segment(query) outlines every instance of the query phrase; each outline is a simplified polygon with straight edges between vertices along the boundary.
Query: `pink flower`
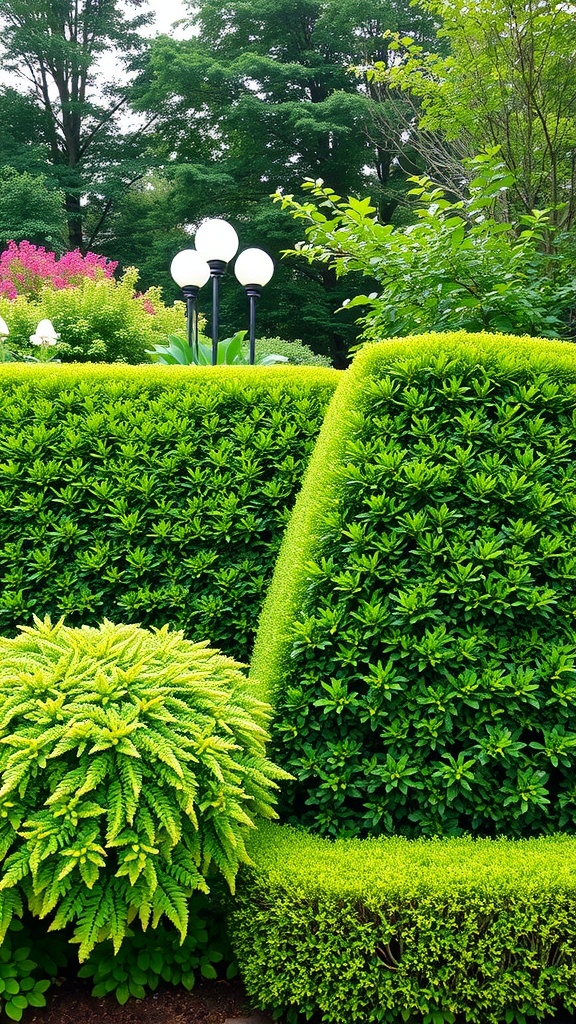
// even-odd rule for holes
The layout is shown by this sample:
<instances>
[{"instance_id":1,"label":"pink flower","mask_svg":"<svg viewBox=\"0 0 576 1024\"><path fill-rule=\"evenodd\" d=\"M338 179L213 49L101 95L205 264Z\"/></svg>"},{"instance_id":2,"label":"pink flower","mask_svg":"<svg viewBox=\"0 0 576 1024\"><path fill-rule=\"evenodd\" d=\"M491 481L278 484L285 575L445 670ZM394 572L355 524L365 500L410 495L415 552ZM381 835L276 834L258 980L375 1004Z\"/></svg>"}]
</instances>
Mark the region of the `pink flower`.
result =
<instances>
[{"instance_id":1,"label":"pink flower","mask_svg":"<svg viewBox=\"0 0 576 1024\"><path fill-rule=\"evenodd\" d=\"M59 258L41 246L36 246L25 240L18 243L10 241L7 247L0 255L0 294L12 299L21 294L33 299L38 296L42 287L48 286L58 290L79 286L83 279L112 278L118 263L89 252L83 257L79 250L68 252Z\"/></svg>"}]
</instances>

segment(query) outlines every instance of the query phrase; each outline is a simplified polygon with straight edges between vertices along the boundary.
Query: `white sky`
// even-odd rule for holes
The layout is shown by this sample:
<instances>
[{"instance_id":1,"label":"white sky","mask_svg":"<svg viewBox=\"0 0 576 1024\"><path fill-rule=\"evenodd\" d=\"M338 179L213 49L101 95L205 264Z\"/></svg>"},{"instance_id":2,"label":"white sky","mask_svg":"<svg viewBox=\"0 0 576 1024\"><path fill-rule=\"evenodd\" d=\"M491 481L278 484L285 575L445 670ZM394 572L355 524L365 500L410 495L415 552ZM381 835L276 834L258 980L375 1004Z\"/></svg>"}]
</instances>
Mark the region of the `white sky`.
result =
<instances>
[{"instance_id":1,"label":"white sky","mask_svg":"<svg viewBox=\"0 0 576 1024\"><path fill-rule=\"evenodd\" d=\"M149 0L149 9L153 11L155 15L155 31L163 33L169 33L171 28L172 23L189 14L189 10L184 5L183 0Z\"/></svg>"}]
</instances>

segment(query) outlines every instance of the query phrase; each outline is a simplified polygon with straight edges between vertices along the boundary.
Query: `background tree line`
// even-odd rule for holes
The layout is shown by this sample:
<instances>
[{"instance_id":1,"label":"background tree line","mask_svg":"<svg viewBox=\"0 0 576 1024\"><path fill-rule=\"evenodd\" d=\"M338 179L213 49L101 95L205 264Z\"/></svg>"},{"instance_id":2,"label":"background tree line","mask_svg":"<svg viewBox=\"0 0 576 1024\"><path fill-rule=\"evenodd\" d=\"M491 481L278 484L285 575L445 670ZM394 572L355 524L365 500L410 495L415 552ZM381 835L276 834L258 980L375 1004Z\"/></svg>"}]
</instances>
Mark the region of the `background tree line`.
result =
<instances>
[{"instance_id":1,"label":"background tree line","mask_svg":"<svg viewBox=\"0 0 576 1024\"><path fill-rule=\"evenodd\" d=\"M237 226L242 244L265 247L277 261L277 274L261 299L260 326L267 334L303 338L341 363L357 335L353 312L333 313L359 287L352 275L342 282L330 262L280 261L281 251L295 247L303 229L284 207L269 200L270 193L298 194L304 178L321 179L340 196L370 196L380 223L401 226L415 220L408 176L426 173L443 184L451 201L466 196L472 175L467 159L489 146L497 147L513 181L492 214L522 229L522 217L536 208L549 210L550 230L542 237L551 277L573 260L576 201L576 84L571 73L576 52L576 28L568 5L521 0L479 0L474 4L426 0L410 7L393 0L202 0L191 9L189 39L145 36L151 17L143 0L36 0L4 0L0 14L3 68L12 77L0 90L0 139L3 167L0 185L0 246L23 237L56 249L93 249L141 272L140 286L163 285L167 300L178 295L167 273L172 255L190 242L190 231L205 216L224 216ZM245 318L243 293L237 286L223 289L223 327L234 331ZM122 73L101 75L101 56L115 56Z\"/></svg>"}]
</instances>

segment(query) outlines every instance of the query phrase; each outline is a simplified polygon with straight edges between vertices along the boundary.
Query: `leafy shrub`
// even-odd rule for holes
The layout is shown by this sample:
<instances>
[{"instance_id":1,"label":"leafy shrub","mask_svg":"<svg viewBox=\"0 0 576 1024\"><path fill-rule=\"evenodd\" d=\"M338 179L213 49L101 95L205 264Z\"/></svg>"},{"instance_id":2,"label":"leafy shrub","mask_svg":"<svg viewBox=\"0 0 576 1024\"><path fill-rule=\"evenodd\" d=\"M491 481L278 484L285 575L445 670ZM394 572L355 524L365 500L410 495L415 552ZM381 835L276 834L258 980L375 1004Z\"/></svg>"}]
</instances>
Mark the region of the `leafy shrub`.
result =
<instances>
[{"instance_id":1,"label":"leafy shrub","mask_svg":"<svg viewBox=\"0 0 576 1024\"><path fill-rule=\"evenodd\" d=\"M233 889L239 863L249 863L244 840L256 817L274 817L272 791L283 776L265 757L267 707L254 699L236 663L201 644L192 644L180 634L111 624L77 630L38 619L13 639L0 638L0 806L3 816L0 828L0 943L12 918L25 905L39 919L52 915L51 930L72 925L82 961L98 943L110 939L116 953L136 917L144 930L167 918L184 942L189 924L189 899L195 891L208 892L211 864Z\"/></svg>"},{"instance_id":2,"label":"leafy shrub","mask_svg":"<svg viewBox=\"0 0 576 1024\"><path fill-rule=\"evenodd\" d=\"M100 280L112 277L117 266L114 262L90 252L83 256L79 250L68 252L57 258L54 253L25 241L18 242L10 241L0 256L0 294L12 299L22 296L34 299L39 298L44 287L59 290L79 286L85 279Z\"/></svg>"},{"instance_id":3,"label":"leafy shrub","mask_svg":"<svg viewBox=\"0 0 576 1024\"><path fill-rule=\"evenodd\" d=\"M17 353L33 352L29 339L40 319L49 318L62 339L54 353L62 360L79 362L92 361L140 363L146 361L146 348L165 338L166 334L185 330L184 306L180 302L169 308L162 303L158 289L151 289L144 295L136 296L134 291L138 275L133 267L125 273L120 281L101 276L94 279L85 278L77 287L61 289L45 288L37 299L17 298L12 301L0 298L0 314L10 328L10 348Z\"/></svg>"},{"instance_id":4,"label":"leafy shrub","mask_svg":"<svg viewBox=\"0 0 576 1024\"><path fill-rule=\"evenodd\" d=\"M576 932L573 909L576 892L576 839L561 837L515 842L463 839L408 842L399 838L329 842L288 828L266 825L252 837L249 850L257 866L242 872L230 923L232 940L247 991L258 1007L287 1015L288 1022L313 1017L328 1024L411 1021L427 1024L452 1024L456 1018L468 1024L524 1024L527 1018L556 1020L556 1010L576 1011Z\"/></svg>"},{"instance_id":5,"label":"leafy shrub","mask_svg":"<svg viewBox=\"0 0 576 1024\"><path fill-rule=\"evenodd\" d=\"M25 925L19 919L13 918L3 938L0 948L0 1007L10 1020L20 1021L25 1010L29 1007L42 1007L46 1005L45 994L60 968L66 962L63 953L63 944L52 941L49 949L45 936L39 936L37 927L28 920Z\"/></svg>"},{"instance_id":6,"label":"leafy shrub","mask_svg":"<svg viewBox=\"0 0 576 1024\"><path fill-rule=\"evenodd\" d=\"M471 161L473 176L468 200L450 201L445 191L426 177L412 177L418 223L397 227L379 222L370 199L342 198L320 181L306 181L302 187L314 196L314 201L301 204L291 195L276 194L275 200L306 224L306 240L289 254L331 266L339 277L351 272L359 272L378 285L378 291L355 296L344 305L369 307L362 319L363 339L372 341L428 331L483 330L556 337L567 334L565 315L574 303L576 283L572 261L550 256L546 242L551 226L546 211L535 211L515 225L496 218L497 206L513 179L493 149Z\"/></svg>"},{"instance_id":7,"label":"leafy shrub","mask_svg":"<svg viewBox=\"0 0 576 1024\"><path fill-rule=\"evenodd\" d=\"M574 452L576 441L576 349L563 343L480 335L427 335L368 347L359 354L333 399L284 542L262 618L252 664L252 675L278 712L273 730L278 759L298 780L287 788L284 811L290 818L330 834L402 833L406 835L475 833L521 835L576 829L576 733L573 720L576 703L576 516Z\"/></svg>"},{"instance_id":8,"label":"leafy shrub","mask_svg":"<svg viewBox=\"0 0 576 1024\"><path fill-rule=\"evenodd\" d=\"M257 358L276 353L286 357L290 365L309 365L329 367L333 364L328 357L315 353L308 345L299 340L288 341L278 337L268 337L256 339L256 354Z\"/></svg>"},{"instance_id":9,"label":"leafy shrub","mask_svg":"<svg viewBox=\"0 0 576 1024\"><path fill-rule=\"evenodd\" d=\"M236 368L23 366L5 363L0 375L0 633L7 635L36 614L66 615L68 625L95 625L104 618L160 626L170 622L194 639L206 639L242 662L248 658L265 588L270 578L283 531L328 402L339 378L338 372L316 368Z\"/></svg>"},{"instance_id":10,"label":"leafy shrub","mask_svg":"<svg viewBox=\"0 0 576 1024\"><path fill-rule=\"evenodd\" d=\"M152 932L129 929L120 950L115 953L111 942L99 943L79 971L79 977L94 979L92 996L101 997L113 992L121 1005L131 997L143 999L148 991L155 991L161 981L176 986L181 985L189 991L194 987L198 973L202 978L215 979L219 975L216 966L228 961L226 977L230 978L237 972L228 943L224 921L214 915L214 908L206 894L198 893L190 899L187 936L182 943L176 930L159 927Z\"/></svg>"}]
</instances>

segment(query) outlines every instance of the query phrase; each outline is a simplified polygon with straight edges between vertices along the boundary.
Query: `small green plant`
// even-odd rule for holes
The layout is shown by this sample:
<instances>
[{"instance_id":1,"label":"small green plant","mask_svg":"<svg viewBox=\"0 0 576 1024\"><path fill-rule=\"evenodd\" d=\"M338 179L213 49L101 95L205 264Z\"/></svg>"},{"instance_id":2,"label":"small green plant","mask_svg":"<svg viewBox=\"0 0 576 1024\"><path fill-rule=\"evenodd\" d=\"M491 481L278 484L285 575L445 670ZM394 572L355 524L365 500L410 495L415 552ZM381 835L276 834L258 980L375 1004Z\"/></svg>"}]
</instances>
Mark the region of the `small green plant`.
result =
<instances>
[{"instance_id":1,"label":"small green plant","mask_svg":"<svg viewBox=\"0 0 576 1024\"><path fill-rule=\"evenodd\" d=\"M199 341L197 350L189 345L185 339L172 334L168 339L168 343L155 345L147 354L153 362L170 365L194 365L207 366L212 365L212 346L208 343ZM248 365L248 360L243 350L243 344L247 331L239 331L233 336L218 343L217 365ZM256 363L263 366L279 363L288 362L288 358L282 355L274 354L268 354L257 358Z\"/></svg>"},{"instance_id":2,"label":"small green plant","mask_svg":"<svg viewBox=\"0 0 576 1024\"><path fill-rule=\"evenodd\" d=\"M45 936L38 937L34 923L27 921L25 925L15 917L11 922L0 946L0 1007L8 1018L15 1021L20 1021L25 1010L29 1007L42 1007L46 1005L45 993L65 962L63 954L64 944L52 941L50 951L47 947Z\"/></svg>"},{"instance_id":3,"label":"small green plant","mask_svg":"<svg viewBox=\"0 0 576 1024\"><path fill-rule=\"evenodd\" d=\"M232 891L239 864L249 862L244 837L258 816L274 817L272 790L285 773L275 768L264 756L268 708L253 697L237 664L207 647L186 641L181 633L105 623L99 628L72 629L46 619L23 629L15 639L0 639L0 942L13 918L26 905L35 917L51 919L50 930L73 926L80 960L85 960L97 943L110 939L116 953L136 917L144 930L168 919L183 943L189 926L189 898L199 890L208 893L210 873L222 874Z\"/></svg>"},{"instance_id":4,"label":"small green plant","mask_svg":"<svg viewBox=\"0 0 576 1024\"><path fill-rule=\"evenodd\" d=\"M119 1003L124 1004L130 997L143 998L147 991L155 991L160 981L176 986L181 985L189 991L194 987L198 975L213 980L219 975L215 965L227 964L226 977L232 978L237 970L228 942L223 920L216 918L221 929L218 934L214 925L214 909L206 895L199 892L190 899L187 937L181 942L178 933L173 929L158 926L152 933L130 928L121 947L116 954L110 941L98 944L78 973L80 978L93 978L92 996L101 997L114 992Z\"/></svg>"}]
</instances>

